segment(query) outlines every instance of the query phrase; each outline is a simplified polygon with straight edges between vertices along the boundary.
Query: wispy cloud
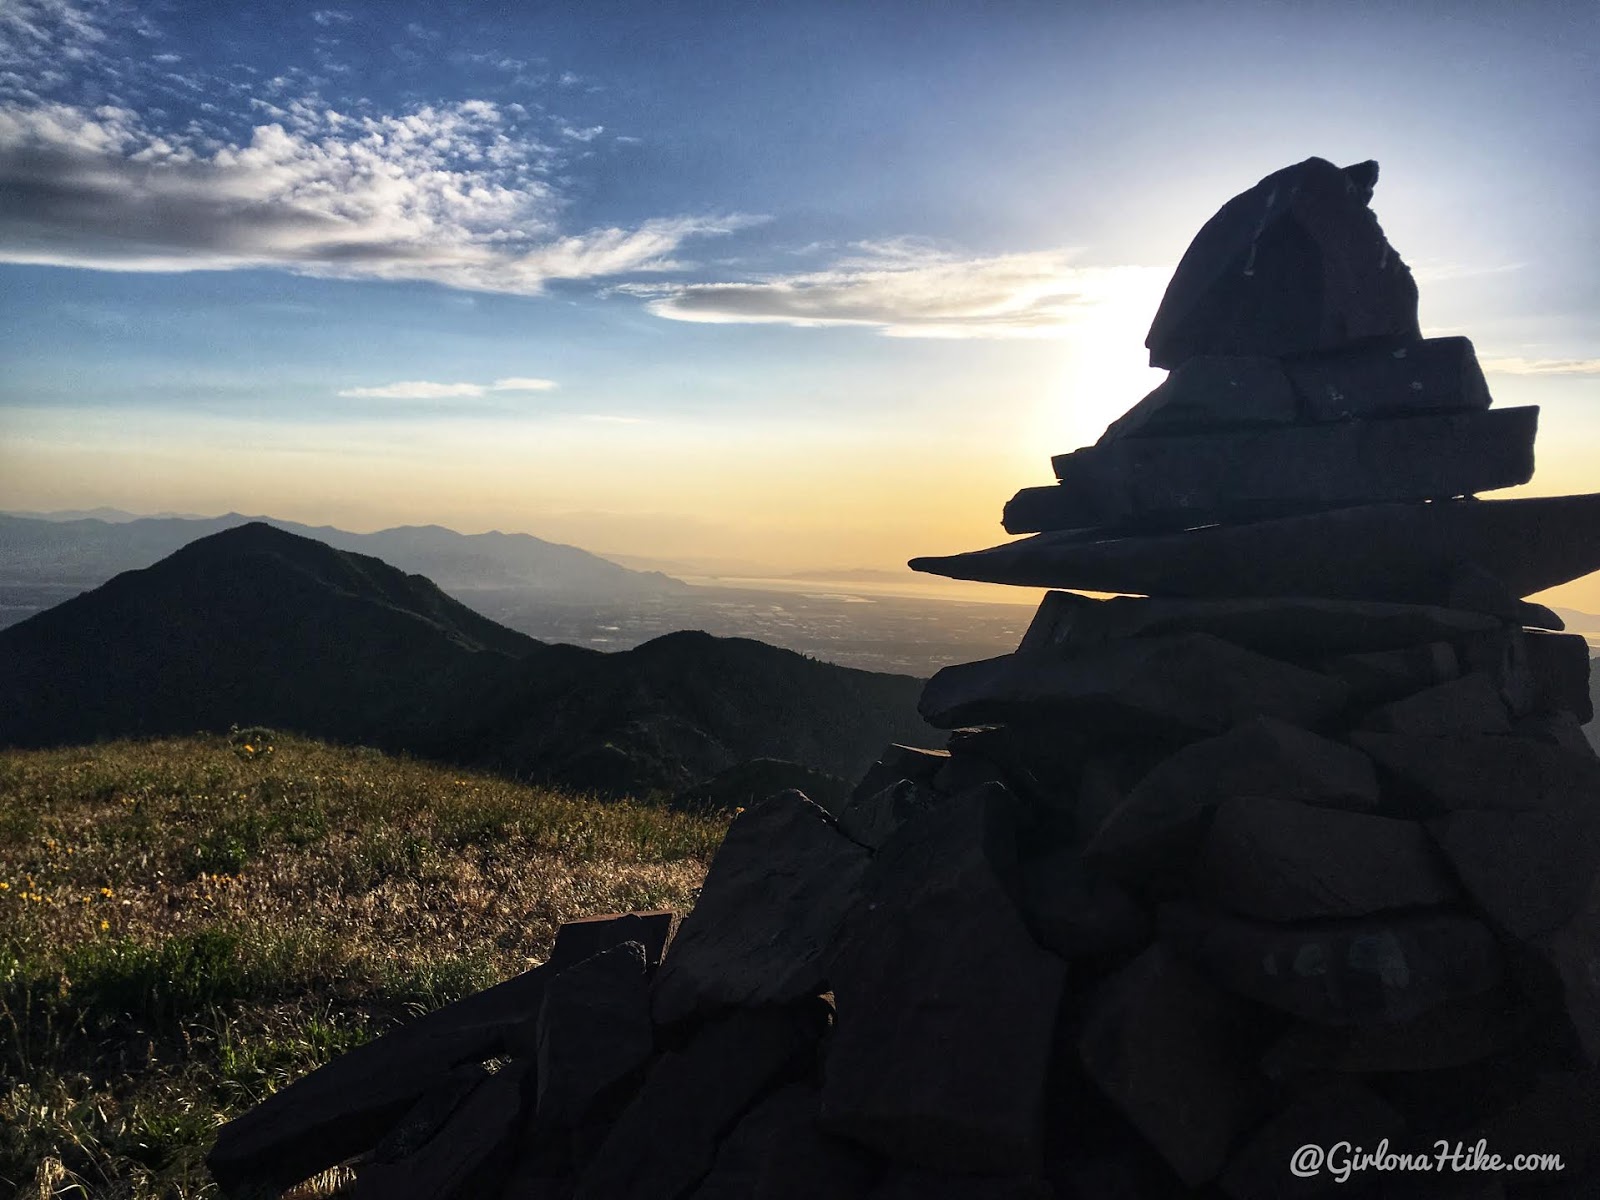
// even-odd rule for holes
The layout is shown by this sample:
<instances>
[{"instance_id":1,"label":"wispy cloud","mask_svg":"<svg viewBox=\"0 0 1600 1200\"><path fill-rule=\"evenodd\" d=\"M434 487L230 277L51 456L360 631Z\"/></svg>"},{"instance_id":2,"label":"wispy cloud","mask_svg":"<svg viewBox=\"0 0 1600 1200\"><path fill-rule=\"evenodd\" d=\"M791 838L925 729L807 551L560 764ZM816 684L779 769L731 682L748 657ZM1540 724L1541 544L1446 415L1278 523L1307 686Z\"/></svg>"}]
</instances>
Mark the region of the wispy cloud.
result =
<instances>
[{"instance_id":1,"label":"wispy cloud","mask_svg":"<svg viewBox=\"0 0 1600 1200\"><path fill-rule=\"evenodd\" d=\"M1075 265L1072 250L1049 250L986 256L959 255L907 239L856 245L855 252L821 271L764 276L740 282L676 284L623 284L614 290L647 298L652 313L673 320L719 323L776 323L801 327L862 326L893 337L954 338L1057 337L1092 311L1132 300L1152 306L1165 277L1155 269L1129 266L1089 267Z\"/></svg>"},{"instance_id":2,"label":"wispy cloud","mask_svg":"<svg viewBox=\"0 0 1600 1200\"><path fill-rule=\"evenodd\" d=\"M219 270L270 265L330 277L427 280L473 290L533 294L551 279L582 279L670 269L686 239L729 232L750 222L742 216L680 216L562 235L556 230L562 199L539 174L551 157L550 148L508 132L506 117L494 103L471 100L383 116L353 116L302 101L258 102L273 122L255 127L247 144L208 145L203 139L155 132L133 110L104 106L90 110L56 103L0 110L0 260L130 271Z\"/></svg>"},{"instance_id":3,"label":"wispy cloud","mask_svg":"<svg viewBox=\"0 0 1600 1200\"><path fill-rule=\"evenodd\" d=\"M1483 360L1480 365L1485 372L1518 375L1600 375L1600 358L1580 359L1532 359L1521 357L1504 357Z\"/></svg>"},{"instance_id":4,"label":"wispy cloud","mask_svg":"<svg viewBox=\"0 0 1600 1200\"><path fill-rule=\"evenodd\" d=\"M157 35L135 8L118 0L0 0L0 261L124 271L189 271L268 267L327 277L429 281L460 289L535 295L551 280L628 276L674 269L686 240L728 233L750 223L743 215L666 215L625 227L569 228L568 166L603 130L537 107L466 98L383 113L356 97L341 108L321 98L318 77L294 66L269 79L177 75L153 50ZM90 102L67 84L69 77L118 80L117 103ZM179 125L162 106L165 95L208 116ZM318 26L331 30L351 20L346 11L330 7L310 14Z\"/></svg>"},{"instance_id":5,"label":"wispy cloud","mask_svg":"<svg viewBox=\"0 0 1600 1200\"><path fill-rule=\"evenodd\" d=\"M487 385L468 382L446 383L420 380L404 381L375 386L354 387L341 390L336 394L346 398L409 400L424 400L481 397L491 392L550 391L558 386L553 380L524 377L510 377L497 380Z\"/></svg>"},{"instance_id":6,"label":"wispy cloud","mask_svg":"<svg viewBox=\"0 0 1600 1200\"><path fill-rule=\"evenodd\" d=\"M541 378L521 377L509 377L494 381L490 386L491 391L545 391L557 389L558 384L554 381Z\"/></svg>"}]
</instances>

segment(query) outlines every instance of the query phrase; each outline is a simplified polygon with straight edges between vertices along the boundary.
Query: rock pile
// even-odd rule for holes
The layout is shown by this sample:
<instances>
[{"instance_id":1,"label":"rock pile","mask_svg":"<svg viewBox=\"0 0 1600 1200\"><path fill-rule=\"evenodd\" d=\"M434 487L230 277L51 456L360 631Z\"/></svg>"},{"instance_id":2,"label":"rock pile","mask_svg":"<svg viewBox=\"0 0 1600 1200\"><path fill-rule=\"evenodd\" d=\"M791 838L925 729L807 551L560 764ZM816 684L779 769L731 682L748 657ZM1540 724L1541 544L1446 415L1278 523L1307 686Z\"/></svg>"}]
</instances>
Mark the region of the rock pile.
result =
<instances>
[{"instance_id":1,"label":"rock pile","mask_svg":"<svg viewBox=\"0 0 1600 1200\"><path fill-rule=\"evenodd\" d=\"M1600 567L1600 496L1490 502L1471 494L1529 478L1535 412L1495 410L1465 339L1420 339L1412 278L1367 209L1378 169L1309 160L1262 180L1207 223L1180 264L1150 334L1151 361L1173 373L1090 448L1056 459L1058 485L1023 491L1006 509L1006 528L1036 537L914 566L962 577L1139 596L1048 595L1016 654L940 671L921 700L925 718L950 732L945 750L892 747L831 812L787 790L739 814L669 948L670 913L632 914L564 926L549 963L336 1060L223 1129L209 1164L230 1194L277 1188L354 1157L357 1196L708 1200L1229 1196L1579 1197L1600 1193L1600 764L1579 728L1591 718L1587 645L1524 595ZM1488 1172L1482 1155L1561 1154L1562 1170ZM1426 1166L1364 1165L1355 1151L1426 1154ZM1299 1178L1290 1161L1304 1145L1329 1152L1320 1170Z\"/></svg>"}]
</instances>

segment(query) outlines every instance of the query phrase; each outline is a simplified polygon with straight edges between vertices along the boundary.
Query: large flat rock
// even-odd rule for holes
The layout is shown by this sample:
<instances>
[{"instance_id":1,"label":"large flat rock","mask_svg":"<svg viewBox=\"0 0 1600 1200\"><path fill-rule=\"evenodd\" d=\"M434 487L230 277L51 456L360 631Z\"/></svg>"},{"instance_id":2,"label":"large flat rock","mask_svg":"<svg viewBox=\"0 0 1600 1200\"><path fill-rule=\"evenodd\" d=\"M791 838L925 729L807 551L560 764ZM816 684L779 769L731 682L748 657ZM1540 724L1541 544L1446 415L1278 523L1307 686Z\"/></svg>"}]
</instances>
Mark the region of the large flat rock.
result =
<instances>
[{"instance_id":1,"label":"large flat rock","mask_svg":"<svg viewBox=\"0 0 1600 1200\"><path fill-rule=\"evenodd\" d=\"M1216 599L1173 599L1122 596L1097 599L1071 592L1053 591L1044 598L1018 649L1018 653L1062 656L1127 638L1177 633L1205 633L1257 652L1296 661L1312 661L1337 656L1395 653L1406 655L1428 643L1426 675L1409 666L1398 673L1392 664L1375 661L1370 668L1399 685L1401 695L1457 676L1456 660L1447 640L1485 633L1497 627L1497 619L1481 613L1432 606L1300 597L1255 597ZM1437 646L1448 652L1448 670L1435 665Z\"/></svg>"},{"instance_id":2,"label":"large flat rock","mask_svg":"<svg viewBox=\"0 0 1600 1200\"><path fill-rule=\"evenodd\" d=\"M1129 438L1055 457L1056 487L1024 489L1007 505L1002 526L1011 533L1118 526L1128 522L1179 529L1220 520L1316 508L1454 497L1522 484L1533 475L1536 407L1170 436Z\"/></svg>"},{"instance_id":3,"label":"large flat rock","mask_svg":"<svg viewBox=\"0 0 1600 1200\"><path fill-rule=\"evenodd\" d=\"M723 1007L787 1003L822 991L824 953L851 902L869 857L867 849L842 834L831 817L799 792L782 792L737 816L713 860L694 910L685 918L654 983L653 1011L657 1023L668 1024Z\"/></svg>"},{"instance_id":4,"label":"large flat rock","mask_svg":"<svg viewBox=\"0 0 1600 1200\"><path fill-rule=\"evenodd\" d=\"M1147 337L1151 365L1171 368L1198 354L1277 357L1327 349L1378 336L1418 339L1417 290L1411 273L1385 237L1368 205L1378 169L1374 162L1343 169L1319 158L1310 158L1267 176L1252 188L1228 201L1201 229L1184 254L1167 289Z\"/></svg>"},{"instance_id":5,"label":"large flat rock","mask_svg":"<svg viewBox=\"0 0 1600 1200\"><path fill-rule=\"evenodd\" d=\"M1299 803L1266 795L1234 797L1221 802L1201 844L1194 869L1197 890L1204 897L1239 915L1280 922L1363 915L1379 911L1446 903L1460 894L1426 830L1417 822Z\"/></svg>"},{"instance_id":6,"label":"large flat rock","mask_svg":"<svg viewBox=\"0 0 1600 1200\"><path fill-rule=\"evenodd\" d=\"M1172 634L1121 641L1063 659L1036 655L1011 655L943 668L926 685L918 709L931 724L944 728L1006 720L1049 709L1123 727L1217 733L1257 716L1272 714L1298 724L1317 725L1339 712L1348 698L1344 685L1324 675L1232 645L1208 634Z\"/></svg>"},{"instance_id":7,"label":"large flat rock","mask_svg":"<svg viewBox=\"0 0 1600 1200\"><path fill-rule=\"evenodd\" d=\"M1485 410L1492 400L1470 340L1457 336L1396 343L1361 344L1326 353L1291 358L1282 364L1307 418L1314 421L1341 421L1375 415Z\"/></svg>"},{"instance_id":8,"label":"large flat rock","mask_svg":"<svg viewBox=\"0 0 1600 1200\"><path fill-rule=\"evenodd\" d=\"M1175 903L1162 906L1160 921L1163 938L1216 983L1236 993L1314 1023L1333 1025L1381 1023L1411 1020L1452 999L1488 990L1502 980L1502 955L1490 930L1476 919L1448 913L1387 914L1366 918L1288 926L1252 921Z\"/></svg>"},{"instance_id":9,"label":"large flat rock","mask_svg":"<svg viewBox=\"0 0 1600 1200\"><path fill-rule=\"evenodd\" d=\"M965 554L911 559L911 569L956 578L1025 586L1178 597L1303 596L1449 606L1453 574L1461 563L1476 562L1516 596L1526 596L1600 570L1600 494L1565 497L1368 505L1311 514L1147 536L1111 537L1096 532L1048 533Z\"/></svg>"},{"instance_id":10,"label":"large flat rock","mask_svg":"<svg viewBox=\"0 0 1600 1200\"><path fill-rule=\"evenodd\" d=\"M990 784L910 819L878 852L863 882L861 897L841 930L839 950L829 972L838 1016L824 1068L823 1121L827 1130L907 1165L970 1173L1023 1174L1038 1165L1046 1069L1065 972L1063 962L1035 945L1014 901L1018 878L1012 801L1003 788Z\"/></svg>"}]
</instances>

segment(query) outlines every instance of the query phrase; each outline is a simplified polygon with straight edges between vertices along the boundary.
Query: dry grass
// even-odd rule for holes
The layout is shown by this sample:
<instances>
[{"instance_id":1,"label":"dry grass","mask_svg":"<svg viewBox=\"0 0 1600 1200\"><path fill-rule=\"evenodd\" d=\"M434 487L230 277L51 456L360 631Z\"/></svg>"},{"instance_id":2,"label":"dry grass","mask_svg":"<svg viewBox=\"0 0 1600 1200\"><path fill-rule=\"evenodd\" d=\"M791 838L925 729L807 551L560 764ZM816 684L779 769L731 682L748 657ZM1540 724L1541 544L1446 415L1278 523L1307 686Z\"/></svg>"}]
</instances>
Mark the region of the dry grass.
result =
<instances>
[{"instance_id":1,"label":"dry grass","mask_svg":"<svg viewBox=\"0 0 1600 1200\"><path fill-rule=\"evenodd\" d=\"M546 956L559 922L599 911L686 906L726 825L636 804L606 804L379 754L249 731L232 739L196 738L0 754L0 1186L30 1197L198 1197L216 1194L200 1162L217 1125L292 1078L405 1018L520 971Z\"/></svg>"}]
</instances>

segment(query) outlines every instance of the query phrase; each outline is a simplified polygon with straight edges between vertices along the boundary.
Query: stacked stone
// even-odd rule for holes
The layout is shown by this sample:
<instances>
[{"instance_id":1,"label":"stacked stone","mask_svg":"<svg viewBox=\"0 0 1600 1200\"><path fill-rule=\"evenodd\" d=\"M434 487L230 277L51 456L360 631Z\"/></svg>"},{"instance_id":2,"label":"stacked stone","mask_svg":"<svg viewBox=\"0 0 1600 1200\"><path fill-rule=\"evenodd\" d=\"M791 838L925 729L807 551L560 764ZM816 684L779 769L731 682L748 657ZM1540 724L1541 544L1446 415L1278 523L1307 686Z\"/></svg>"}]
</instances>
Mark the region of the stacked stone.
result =
<instances>
[{"instance_id":1,"label":"stacked stone","mask_svg":"<svg viewBox=\"0 0 1600 1200\"><path fill-rule=\"evenodd\" d=\"M1600 1195L1600 764L1579 727L1591 718L1587 646L1524 595L1600 567L1600 496L1495 502L1463 498L1531 470L1532 415L1497 425L1468 344L1418 338L1411 278L1366 209L1377 168L1308 160L1225 205L1186 254L1151 333L1152 359L1174 373L1090 450L1057 461L1062 483L1012 502L1007 523L1052 530L993 550L914 564L967 578L1141 594L1102 599L1053 590L1015 654L942 670L923 693L923 715L951 733L945 750L893 747L832 811L788 790L739 814L669 947L670 913L603 918L563 927L549 963L334 1061L224 1128L209 1163L230 1195L281 1188L337 1162L354 1160L357 1196L740 1200L1324 1196L1515 1197ZM1350 1148L1434 1155L1482 1140L1488 1154L1561 1154L1561 1171L1471 1171L1471 1151L1428 1172L1367 1169L1339 1178ZM1327 1170L1299 1179L1290 1159L1305 1144L1332 1150Z\"/></svg>"}]
</instances>

